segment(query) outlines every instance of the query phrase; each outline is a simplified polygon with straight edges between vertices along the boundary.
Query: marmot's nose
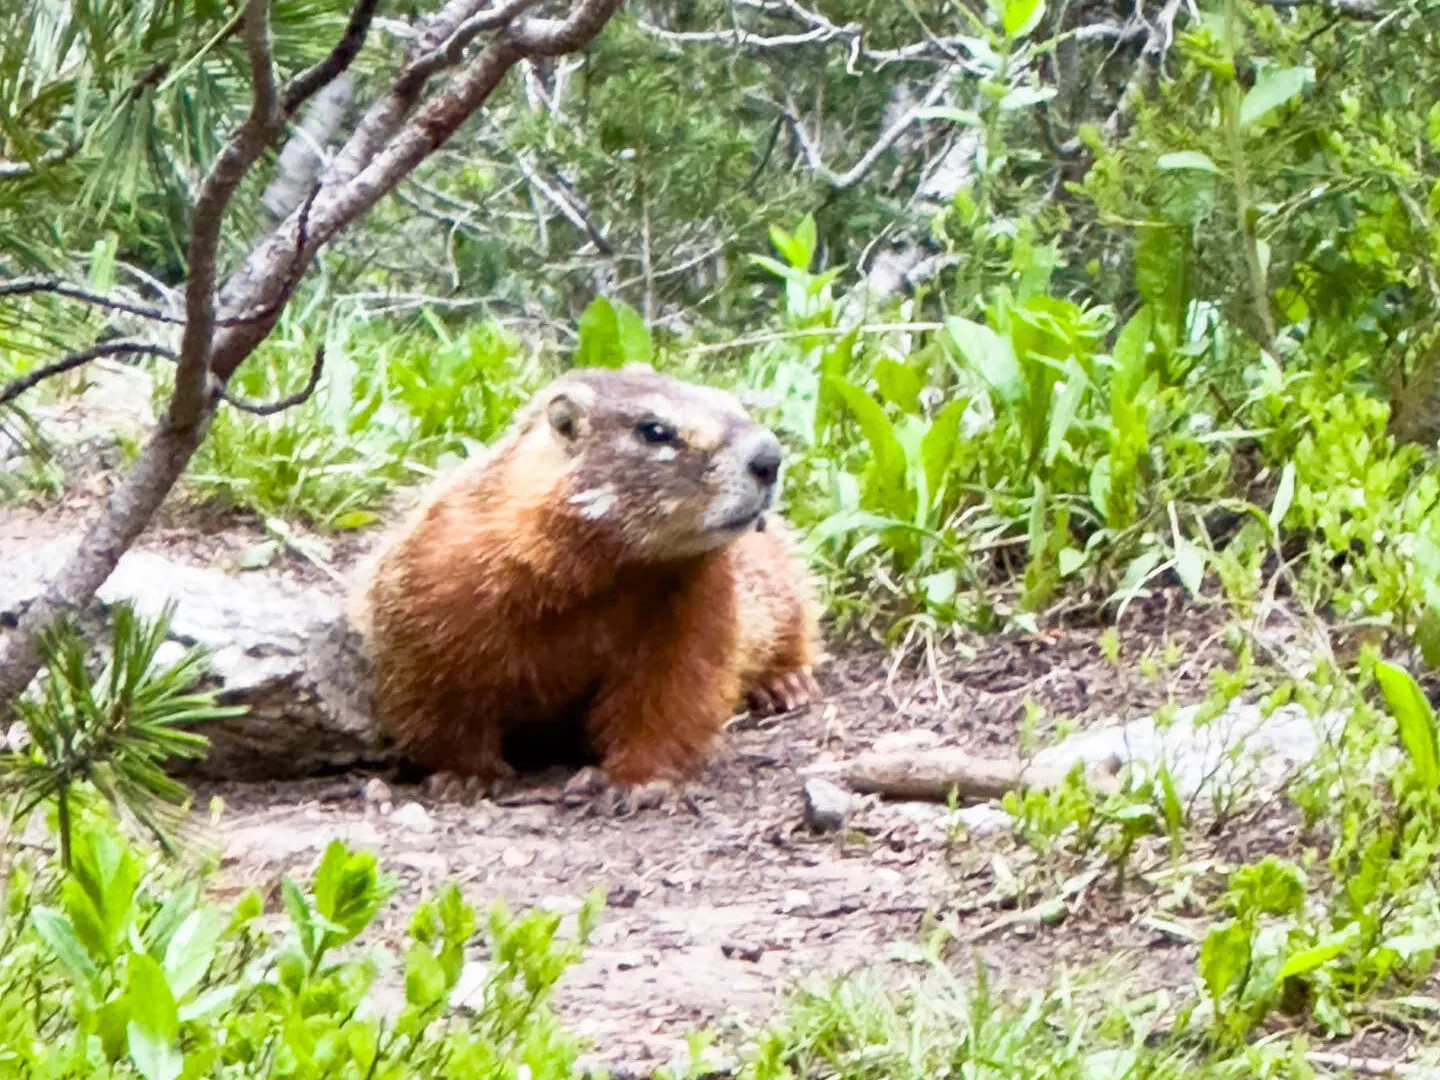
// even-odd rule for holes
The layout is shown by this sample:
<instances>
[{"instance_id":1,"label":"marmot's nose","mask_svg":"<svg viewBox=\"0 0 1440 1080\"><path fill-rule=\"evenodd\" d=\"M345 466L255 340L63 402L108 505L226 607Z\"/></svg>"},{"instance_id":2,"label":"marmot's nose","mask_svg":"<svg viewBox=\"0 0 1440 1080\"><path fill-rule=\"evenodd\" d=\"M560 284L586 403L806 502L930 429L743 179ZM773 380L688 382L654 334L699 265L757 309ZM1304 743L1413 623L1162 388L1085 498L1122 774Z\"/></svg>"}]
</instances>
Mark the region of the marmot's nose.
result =
<instances>
[{"instance_id":1,"label":"marmot's nose","mask_svg":"<svg viewBox=\"0 0 1440 1080\"><path fill-rule=\"evenodd\" d=\"M777 480L782 462L782 448L778 440L767 432L764 437L757 440L751 449L748 464L749 471L766 486L772 486Z\"/></svg>"}]
</instances>

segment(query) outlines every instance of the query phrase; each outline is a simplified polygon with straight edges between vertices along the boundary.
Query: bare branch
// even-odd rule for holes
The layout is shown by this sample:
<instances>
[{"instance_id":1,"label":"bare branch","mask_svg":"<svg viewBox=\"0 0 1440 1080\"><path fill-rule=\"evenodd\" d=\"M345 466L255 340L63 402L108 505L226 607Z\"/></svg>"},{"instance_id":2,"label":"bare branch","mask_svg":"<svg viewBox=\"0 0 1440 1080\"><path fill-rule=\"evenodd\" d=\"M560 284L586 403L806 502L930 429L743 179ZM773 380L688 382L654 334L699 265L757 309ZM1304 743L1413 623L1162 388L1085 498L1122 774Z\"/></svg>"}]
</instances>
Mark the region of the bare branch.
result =
<instances>
[{"instance_id":1,"label":"bare branch","mask_svg":"<svg viewBox=\"0 0 1440 1080\"><path fill-rule=\"evenodd\" d=\"M218 306L214 289L221 218L243 176L284 125L271 67L266 28L267 0L247 0L242 24L254 85L251 112L206 175L196 200L188 257L185 328L177 363L176 388L167 414L55 578L25 612L0 650L0 713L5 713L39 670L39 635L55 621L87 606L176 483L201 442L221 396L210 378L222 385L270 331L297 272L332 238L389 192L479 108L512 66L529 53L548 55L583 48L615 12L622 0L576 0L567 19L526 19L502 25L487 45L428 105L406 120L418 99L396 94L396 87L368 113L343 153L331 165L308 206L292 212L227 280ZM479 7L473 0L452 0L430 24L441 42L447 40ZM230 313L260 313L235 324L217 326L216 306ZM521 7L506 3L503 10L517 12Z\"/></svg>"},{"instance_id":2,"label":"bare branch","mask_svg":"<svg viewBox=\"0 0 1440 1080\"><path fill-rule=\"evenodd\" d=\"M251 68L252 108L244 123L223 149L202 184L193 211L192 231L187 254L186 321L181 343L174 393L164 422L170 427L188 427L200 424L207 410L211 349L215 326L215 298L216 258L225 210L242 178L282 125L268 40L268 0L247 0L244 16L243 37Z\"/></svg>"},{"instance_id":3,"label":"bare branch","mask_svg":"<svg viewBox=\"0 0 1440 1080\"><path fill-rule=\"evenodd\" d=\"M942 71L932 84L922 101L889 126L845 173L836 173L825 165L820 148L807 132L794 104L788 100L782 111L790 123L808 165L833 190L842 191L854 186L864 179L879 160L922 115L925 110L933 106L943 97L959 68L951 67Z\"/></svg>"},{"instance_id":4,"label":"bare branch","mask_svg":"<svg viewBox=\"0 0 1440 1080\"><path fill-rule=\"evenodd\" d=\"M382 143L369 159L359 160L358 156L393 119L386 107L371 110L350 142L327 171L310 220L310 236L305 249L306 259L349 223L363 214L441 145L477 110L508 72L528 51L546 54L576 49L588 42L619 6L622 0L577 0L567 19L521 19L493 37L485 49L454 76L450 84ZM226 300L248 298L263 304L270 304L284 282L280 268L281 252L294 251L297 220L294 214L263 242L231 278L222 295ZM270 329L262 322L252 326L227 328L216 340L212 369L223 383ZM399 102L393 89L381 104ZM366 124L379 125L367 132Z\"/></svg>"},{"instance_id":5,"label":"bare branch","mask_svg":"<svg viewBox=\"0 0 1440 1080\"><path fill-rule=\"evenodd\" d=\"M318 386L323 369L325 354L325 347L322 343L315 351L308 380L301 390L268 403L252 403L233 395L222 389L219 393L220 398L233 407L256 416L268 416L277 414L303 403L311 397Z\"/></svg>"},{"instance_id":6,"label":"bare branch","mask_svg":"<svg viewBox=\"0 0 1440 1080\"><path fill-rule=\"evenodd\" d=\"M282 94L281 113L288 119L310 98L347 70L363 46L380 0L358 0L344 33L326 58L292 80Z\"/></svg>"},{"instance_id":7,"label":"bare branch","mask_svg":"<svg viewBox=\"0 0 1440 1080\"><path fill-rule=\"evenodd\" d=\"M112 341L95 345L46 364L7 384L0 388L0 406L4 406L45 380L73 370L101 357L153 355L173 360L177 357L173 350L156 344L128 341Z\"/></svg>"},{"instance_id":8,"label":"bare branch","mask_svg":"<svg viewBox=\"0 0 1440 1080\"><path fill-rule=\"evenodd\" d=\"M61 281L34 279L22 279L0 285L0 298L39 294L50 294L96 306L164 323L179 324L184 322L183 318L169 315L161 310L124 300L103 296Z\"/></svg>"},{"instance_id":9,"label":"bare branch","mask_svg":"<svg viewBox=\"0 0 1440 1080\"><path fill-rule=\"evenodd\" d=\"M874 49L865 44L865 26L857 21L841 25L793 0L733 0L733 4L805 28L797 33L764 34L735 25L729 28L699 31L674 31L643 20L637 21L640 28L655 37L678 45L695 44L716 44L761 50L783 49L815 44L841 43L847 51L847 73L857 74L861 59L879 68L895 63L939 63L970 67L965 55L969 46L962 36L941 37L927 32L925 40L890 49Z\"/></svg>"}]
</instances>

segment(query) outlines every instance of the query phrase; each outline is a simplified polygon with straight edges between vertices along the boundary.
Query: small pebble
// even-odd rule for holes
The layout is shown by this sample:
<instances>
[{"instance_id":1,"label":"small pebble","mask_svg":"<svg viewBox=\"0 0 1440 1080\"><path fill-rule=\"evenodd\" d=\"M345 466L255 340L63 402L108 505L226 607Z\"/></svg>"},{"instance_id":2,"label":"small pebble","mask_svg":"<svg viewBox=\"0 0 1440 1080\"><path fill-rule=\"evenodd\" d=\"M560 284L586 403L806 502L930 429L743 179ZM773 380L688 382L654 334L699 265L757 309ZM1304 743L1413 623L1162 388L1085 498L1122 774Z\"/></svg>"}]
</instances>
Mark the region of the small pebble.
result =
<instances>
[{"instance_id":1,"label":"small pebble","mask_svg":"<svg viewBox=\"0 0 1440 1080\"><path fill-rule=\"evenodd\" d=\"M434 824L428 812L418 803L412 801L405 804L395 810L390 819L394 823L417 832L429 832L433 830Z\"/></svg>"},{"instance_id":2,"label":"small pebble","mask_svg":"<svg viewBox=\"0 0 1440 1080\"><path fill-rule=\"evenodd\" d=\"M733 958L751 962L758 962L763 952L762 947L736 939L728 939L722 943L721 948L723 954L728 958Z\"/></svg>"},{"instance_id":3,"label":"small pebble","mask_svg":"<svg viewBox=\"0 0 1440 1080\"><path fill-rule=\"evenodd\" d=\"M843 827L853 805L851 794L830 781L820 778L812 778L805 783L803 789L806 822L812 830L822 833L837 831Z\"/></svg>"},{"instance_id":4,"label":"small pebble","mask_svg":"<svg viewBox=\"0 0 1440 1080\"><path fill-rule=\"evenodd\" d=\"M389 786L379 777L372 777L365 785L363 793L364 800L367 804L376 805L393 802L393 794Z\"/></svg>"}]
</instances>

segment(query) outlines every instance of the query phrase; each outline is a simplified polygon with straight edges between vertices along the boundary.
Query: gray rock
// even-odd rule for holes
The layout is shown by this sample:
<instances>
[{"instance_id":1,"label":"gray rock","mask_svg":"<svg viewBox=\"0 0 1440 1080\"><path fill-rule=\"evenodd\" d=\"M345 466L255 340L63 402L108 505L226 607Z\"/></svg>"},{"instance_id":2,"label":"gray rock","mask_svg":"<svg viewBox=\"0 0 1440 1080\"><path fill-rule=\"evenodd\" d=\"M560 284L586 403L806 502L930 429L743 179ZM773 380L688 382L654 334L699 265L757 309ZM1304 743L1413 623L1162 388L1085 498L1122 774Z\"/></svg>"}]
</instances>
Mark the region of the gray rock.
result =
<instances>
[{"instance_id":1,"label":"gray rock","mask_svg":"<svg viewBox=\"0 0 1440 1080\"><path fill-rule=\"evenodd\" d=\"M1198 705L1177 710L1171 723L1162 728L1152 716L1077 734L1035 755L1034 764L1067 768L1078 760L1092 766L1107 763L1130 766L1151 777L1162 765L1168 769L1180 800L1201 796L1256 795L1274 791L1297 769L1309 763L1324 740L1338 732L1345 718L1337 712L1312 718L1300 705L1284 705L1265 716L1255 704L1235 702L1218 716L1204 721Z\"/></svg>"},{"instance_id":2,"label":"gray rock","mask_svg":"<svg viewBox=\"0 0 1440 1080\"><path fill-rule=\"evenodd\" d=\"M837 831L843 827L853 805L853 798L851 794L830 781L817 777L806 781L803 788L806 823L814 830L821 833Z\"/></svg>"}]
</instances>

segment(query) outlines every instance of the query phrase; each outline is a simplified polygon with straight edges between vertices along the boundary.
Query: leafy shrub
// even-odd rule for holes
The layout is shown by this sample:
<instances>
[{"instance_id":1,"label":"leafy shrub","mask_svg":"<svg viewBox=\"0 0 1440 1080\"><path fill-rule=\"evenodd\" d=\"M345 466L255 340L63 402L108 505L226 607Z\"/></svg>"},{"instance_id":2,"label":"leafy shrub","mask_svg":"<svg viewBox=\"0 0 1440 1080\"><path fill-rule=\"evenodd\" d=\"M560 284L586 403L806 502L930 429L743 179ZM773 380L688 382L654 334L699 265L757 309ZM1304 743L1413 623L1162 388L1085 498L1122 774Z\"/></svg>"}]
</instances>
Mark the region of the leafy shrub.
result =
<instances>
[{"instance_id":1,"label":"leafy shrub","mask_svg":"<svg viewBox=\"0 0 1440 1080\"><path fill-rule=\"evenodd\" d=\"M395 889L370 854L351 852L337 841L328 846L307 889L283 879L284 926L271 930L260 895L252 890L227 911L203 898L201 878L143 857L102 814L85 814L76 824L71 872L17 860L9 875L0 927L0 1064L6 1073L47 1079L140 1076L147 1080L175 1080L179 1077L570 1077L578 1047L559 1027L547 1005L554 983L579 954L599 908L594 895L580 912L577 938L565 943L557 937L561 916L536 910L515 917L497 903L477 937L486 957L484 981L464 1015L449 1004L477 936L477 917L452 884L418 906L411 919L402 968L404 1001L387 1016L376 998L382 956L353 948Z\"/></svg>"}]
</instances>

